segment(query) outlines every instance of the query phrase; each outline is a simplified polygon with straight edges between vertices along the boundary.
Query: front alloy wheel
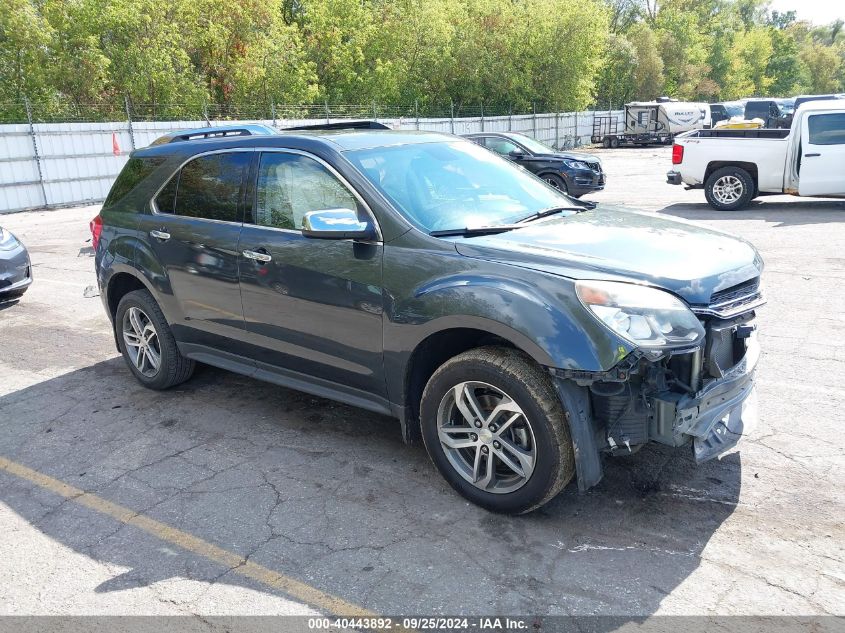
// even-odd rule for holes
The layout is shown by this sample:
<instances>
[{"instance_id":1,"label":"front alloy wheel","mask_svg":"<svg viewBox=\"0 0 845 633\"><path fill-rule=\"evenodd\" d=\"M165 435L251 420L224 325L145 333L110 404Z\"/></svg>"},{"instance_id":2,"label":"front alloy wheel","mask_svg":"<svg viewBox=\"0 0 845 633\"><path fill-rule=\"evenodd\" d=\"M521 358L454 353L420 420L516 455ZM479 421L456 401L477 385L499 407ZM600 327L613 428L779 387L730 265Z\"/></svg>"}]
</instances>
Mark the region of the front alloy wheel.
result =
<instances>
[{"instance_id":1,"label":"front alloy wheel","mask_svg":"<svg viewBox=\"0 0 845 633\"><path fill-rule=\"evenodd\" d=\"M487 383L469 381L460 383L446 393L441 401L437 415L438 436L446 456L453 467L464 479L476 487L495 494L503 494L515 491L525 485L533 473L536 456L534 435L530 423L519 405L503 391Z\"/></svg>"},{"instance_id":2,"label":"front alloy wheel","mask_svg":"<svg viewBox=\"0 0 845 633\"><path fill-rule=\"evenodd\" d=\"M123 314L122 333L128 356L139 372L145 376L152 378L158 373L161 365L161 351L158 334L151 319L139 307L131 307Z\"/></svg>"},{"instance_id":3,"label":"front alloy wheel","mask_svg":"<svg viewBox=\"0 0 845 633\"><path fill-rule=\"evenodd\" d=\"M564 179L554 174L547 174L543 176L543 180L549 185L554 188L564 193L568 193L568 187Z\"/></svg>"},{"instance_id":4,"label":"front alloy wheel","mask_svg":"<svg viewBox=\"0 0 845 633\"><path fill-rule=\"evenodd\" d=\"M563 402L548 373L532 359L517 349L495 346L470 349L450 359L434 372L423 391L420 406L420 421L423 440L433 463L451 486L468 500L489 510L511 514L525 513L550 501L574 476L574 452Z\"/></svg>"}]
</instances>

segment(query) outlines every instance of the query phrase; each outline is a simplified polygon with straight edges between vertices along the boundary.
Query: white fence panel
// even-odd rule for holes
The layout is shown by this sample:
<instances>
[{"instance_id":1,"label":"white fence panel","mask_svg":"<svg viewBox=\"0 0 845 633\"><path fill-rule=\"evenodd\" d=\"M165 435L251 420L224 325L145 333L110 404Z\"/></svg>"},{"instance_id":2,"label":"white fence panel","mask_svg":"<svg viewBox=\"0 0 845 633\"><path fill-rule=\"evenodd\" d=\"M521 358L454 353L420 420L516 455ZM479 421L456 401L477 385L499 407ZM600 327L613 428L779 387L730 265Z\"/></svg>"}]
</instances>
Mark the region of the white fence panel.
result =
<instances>
[{"instance_id":1,"label":"white fence panel","mask_svg":"<svg viewBox=\"0 0 845 633\"><path fill-rule=\"evenodd\" d=\"M103 201L133 148L145 147L164 134L173 131L210 126L262 123L280 128L319 123L319 118L252 121L184 121L150 122L66 123L0 125L0 213L36 208L65 206ZM440 118L378 118L392 128L427 130L444 133L462 134L511 131L523 133L554 147L568 149L590 142L594 112L550 113L488 117ZM607 113L623 118L620 110ZM332 123L347 119L330 119Z\"/></svg>"}]
</instances>

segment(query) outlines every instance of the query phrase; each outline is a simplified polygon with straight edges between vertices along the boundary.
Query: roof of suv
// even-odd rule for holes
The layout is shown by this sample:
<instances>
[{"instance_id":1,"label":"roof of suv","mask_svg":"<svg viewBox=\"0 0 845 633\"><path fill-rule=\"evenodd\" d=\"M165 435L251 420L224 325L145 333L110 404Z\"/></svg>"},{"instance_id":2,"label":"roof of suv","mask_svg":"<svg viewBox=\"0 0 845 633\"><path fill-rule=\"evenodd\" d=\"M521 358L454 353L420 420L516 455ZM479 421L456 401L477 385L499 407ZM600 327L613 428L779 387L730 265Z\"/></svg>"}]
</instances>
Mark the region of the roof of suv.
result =
<instances>
[{"instance_id":1,"label":"roof of suv","mask_svg":"<svg viewBox=\"0 0 845 633\"><path fill-rule=\"evenodd\" d=\"M435 132L411 130L393 130L377 124L370 127L360 123L346 127L336 124L305 126L279 130L263 124L249 124L209 127L171 132L157 139L146 148L137 150L142 154L182 153L190 154L202 151L239 147L283 147L288 146L293 138L329 143L339 151L363 149L418 143L451 142L457 139L453 136Z\"/></svg>"}]
</instances>

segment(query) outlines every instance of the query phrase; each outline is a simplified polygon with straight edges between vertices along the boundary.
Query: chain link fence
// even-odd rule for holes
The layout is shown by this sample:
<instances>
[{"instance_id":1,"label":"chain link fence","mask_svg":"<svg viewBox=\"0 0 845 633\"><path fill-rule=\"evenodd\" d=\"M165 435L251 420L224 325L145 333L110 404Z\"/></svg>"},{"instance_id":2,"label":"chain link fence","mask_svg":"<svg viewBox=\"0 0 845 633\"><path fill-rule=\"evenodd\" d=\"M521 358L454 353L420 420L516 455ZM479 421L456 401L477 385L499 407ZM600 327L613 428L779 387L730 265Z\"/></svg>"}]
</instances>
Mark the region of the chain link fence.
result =
<instances>
[{"instance_id":1,"label":"chain link fence","mask_svg":"<svg viewBox=\"0 0 845 633\"><path fill-rule=\"evenodd\" d=\"M444 106L361 104L175 104L136 104L125 98L122 108L113 104L31 103L25 99L20 103L0 104L0 213L98 202L103 200L131 151L148 145L158 137L175 130L252 122L265 124L281 129L298 125L358 119L374 119L396 129L418 129L453 134L505 131L521 132L558 149L570 149L589 143L596 114L621 117L621 111L549 112L515 112L510 109L451 103Z\"/></svg>"}]
</instances>

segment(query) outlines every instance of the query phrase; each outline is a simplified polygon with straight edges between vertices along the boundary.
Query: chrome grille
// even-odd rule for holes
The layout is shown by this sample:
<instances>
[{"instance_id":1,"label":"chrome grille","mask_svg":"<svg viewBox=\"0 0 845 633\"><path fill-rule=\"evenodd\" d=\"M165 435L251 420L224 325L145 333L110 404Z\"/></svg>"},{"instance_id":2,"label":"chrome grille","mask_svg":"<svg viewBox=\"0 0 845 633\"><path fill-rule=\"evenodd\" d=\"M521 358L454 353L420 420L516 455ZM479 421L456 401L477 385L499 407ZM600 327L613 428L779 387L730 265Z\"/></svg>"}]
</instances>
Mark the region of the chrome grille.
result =
<instances>
[{"instance_id":1,"label":"chrome grille","mask_svg":"<svg viewBox=\"0 0 845 633\"><path fill-rule=\"evenodd\" d=\"M709 304L704 305L700 304L691 306L694 313L703 316L713 316L724 318L735 316L751 310L765 303L760 286L760 278L757 277L712 294Z\"/></svg>"}]
</instances>

